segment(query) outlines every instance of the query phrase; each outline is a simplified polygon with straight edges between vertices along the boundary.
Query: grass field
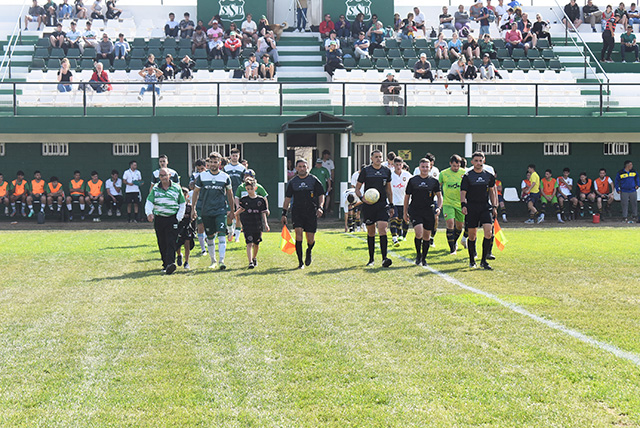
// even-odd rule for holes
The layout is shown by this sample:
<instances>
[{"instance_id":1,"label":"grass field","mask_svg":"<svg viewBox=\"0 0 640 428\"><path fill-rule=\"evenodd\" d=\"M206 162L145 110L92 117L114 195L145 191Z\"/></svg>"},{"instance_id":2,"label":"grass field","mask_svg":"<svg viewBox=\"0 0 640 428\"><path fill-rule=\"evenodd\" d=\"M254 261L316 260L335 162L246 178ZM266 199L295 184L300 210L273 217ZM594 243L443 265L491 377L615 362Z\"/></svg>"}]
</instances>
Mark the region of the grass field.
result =
<instances>
[{"instance_id":1,"label":"grass field","mask_svg":"<svg viewBox=\"0 0 640 428\"><path fill-rule=\"evenodd\" d=\"M247 272L244 246L231 243L227 258L228 271L207 271L208 257L192 258L192 270L163 277L152 231L92 231L2 232L3 265L0 283L0 425L10 427L166 427L173 426L391 427L432 426L575 427L640 426L640 366L521 314L487 297L460 287L437 274L400 259L413 257L412 240L393 252L391 269L366 268L367 250L362 235L352 237L336 232L319 233L313 266L298 272L296 258L278 251L279 234L267 234L257 270ZM437 248L430 252L430 267L467 285L633 355L640 356L640 230L632 228L505 229L509 242L506 250L498 253L493 272L468 269L464 250L457 257L447 256L444 232L436 237Z\"/></svg>"}]
</instances>

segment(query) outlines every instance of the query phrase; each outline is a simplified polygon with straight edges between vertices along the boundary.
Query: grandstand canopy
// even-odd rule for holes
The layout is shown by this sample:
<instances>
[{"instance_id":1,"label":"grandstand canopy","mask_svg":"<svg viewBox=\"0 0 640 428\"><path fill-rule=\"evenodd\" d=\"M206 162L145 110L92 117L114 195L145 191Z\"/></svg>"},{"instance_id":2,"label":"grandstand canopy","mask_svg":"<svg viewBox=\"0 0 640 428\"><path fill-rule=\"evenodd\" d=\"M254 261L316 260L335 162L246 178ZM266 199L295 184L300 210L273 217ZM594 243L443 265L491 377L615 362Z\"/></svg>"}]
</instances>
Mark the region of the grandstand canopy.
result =
<instances>
[{"instance_id":1,"label":"grandstand canopy","mask_svg":"<svg viewBox=\"0 0 640 428\"><path fill-rule=\"evenodd\" d=\"M352 121L343 119L330 114L318 111L318 112L308 115L302 118L287 122L282 125L282 132L311 133L338 133L351 132L353 125Z\"/></svg>"}]
</instances>

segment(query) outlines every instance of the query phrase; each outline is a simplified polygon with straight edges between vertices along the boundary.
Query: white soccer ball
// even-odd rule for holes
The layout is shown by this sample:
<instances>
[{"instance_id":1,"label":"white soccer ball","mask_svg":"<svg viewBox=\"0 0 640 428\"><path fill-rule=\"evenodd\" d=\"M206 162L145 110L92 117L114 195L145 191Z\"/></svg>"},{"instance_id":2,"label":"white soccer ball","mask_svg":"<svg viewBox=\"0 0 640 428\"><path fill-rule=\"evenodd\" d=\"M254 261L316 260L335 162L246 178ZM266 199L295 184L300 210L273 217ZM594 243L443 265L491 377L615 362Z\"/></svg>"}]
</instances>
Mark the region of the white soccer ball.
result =
<instances>
[{"instance_id":1,"label":"white soccer ball","mask_svg":"<svg viewBox=\"0 0 640 428\"><path fill-rule=\"evenodd\" d=\"M379 200L380 196L378 190L374 188L370 188L364 193L364 197L365 201L371 204L375 203Z\"/></svg>"}]
</instances>

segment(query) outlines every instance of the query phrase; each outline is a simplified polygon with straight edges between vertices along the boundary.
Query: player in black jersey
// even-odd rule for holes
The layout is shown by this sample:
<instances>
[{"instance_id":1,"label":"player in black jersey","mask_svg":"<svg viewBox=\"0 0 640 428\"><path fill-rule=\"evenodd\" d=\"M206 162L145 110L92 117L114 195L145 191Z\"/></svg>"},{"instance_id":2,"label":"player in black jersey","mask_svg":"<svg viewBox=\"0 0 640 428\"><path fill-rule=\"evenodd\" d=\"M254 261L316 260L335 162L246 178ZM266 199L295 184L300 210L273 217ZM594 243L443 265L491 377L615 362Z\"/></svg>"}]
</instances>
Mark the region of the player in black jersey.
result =
<instances>
[{"instance_id":1,"label":"player in black jersey","mask_svg":"<svg viewBox=\"0 0 640 428\"><path fill-rule=\"evenodd\" d=\"M378 226L378 232L380 236L380 245L383 262L382 267L389 267L392 263L391 259L387 258L387 249L388 241L387 234L388 220L393 211L393 199L391 183L391 170L382 165L383 156L381 151L375 149L371 154L371 164L363 168L360 172L355 190L357 195L364 203L362 206L362 216L367 228L369 256L369 261L366 266L372 266L374 263L376 222ZM380 197L377 202L372 204L364 200L363 195L369 188L374 188L379 191Z\"/></svg>"},{"instance_id":2,"label":"player in black jersey","mask_svg":"<svg viewBox=\"0 0 640 428\"><path fill-rule=\"evenodd\" d=\"M427 266L426 259L430 245L431 234L437 217L440 213L443 201L442 194L439 181L429 175L431 167L431 163L429 159L424 158L419 161L419 170L420 174L412 177L408 182L405 190L406 192L404 202L404 219L408 222L410 218L413 225L415 234L415 246L417 255L415 262L418 265ZM437 204L434 211L434 196L437 196Z\"/></svg>"},{"instance_id":3,"label":"player in black jersey","mask_svg":"<svg viewBox=\"0 0 640 428\"><path fill-rule=\"evenodd\" d=\"M473 168L462 177L460 196L462 209L469 235L468 242L468 249L471 267L475 268L477 228L481 225L484 231L484 238L482 246L482 254L481 267L488 270L492 269L487 260L487 256L491 254L493 238L493 220L497 214L497 194L495 186L495 176L483 169L485 157L483 152L474 152L471 160Z\"/></svg>"},{"instance_id":4,"label":"player in black jersey","mask_svg":"<svg viewBox=\"0 0 640 428\"><path fill-rule=\"evenodd\" d=\"M249 177L244 182L248 195L240 198L238 204L239 208L235 213L236 217L240 217L242 222L246 245L247 255L249 262L248 268L253 270L257 265L257 256L259 249L259 245L262 240L262 233L263 227L268 233L270 230L267 217L268 205L265 198L256 194L257 183L254 177Z\"/></svg>"},{"instance_id":5,"label":"player in black jersey","mask_svg":"<svg viewBox=\"0 0 640 428\"><path fill-rule=\"evenodd\" d=\"M301 269L311 264L312 260L312 249L315 244L315 234L317 230L317 218L322 216L323 212L322 207L324 203L324 188L318 179L314 176L308 173L308 164L306 160L298 160L296 163L296 173L298 174L289 181L286 190L282 213L282 224L286 226L287 218L287 212L292 198L293 198L292 213L293 226L295 230L295 243L299 264L298 268ZM307 244L306 256L303 264L303 254L302 250L303 232L306 234Z\"/></svg>"}]
</instances>

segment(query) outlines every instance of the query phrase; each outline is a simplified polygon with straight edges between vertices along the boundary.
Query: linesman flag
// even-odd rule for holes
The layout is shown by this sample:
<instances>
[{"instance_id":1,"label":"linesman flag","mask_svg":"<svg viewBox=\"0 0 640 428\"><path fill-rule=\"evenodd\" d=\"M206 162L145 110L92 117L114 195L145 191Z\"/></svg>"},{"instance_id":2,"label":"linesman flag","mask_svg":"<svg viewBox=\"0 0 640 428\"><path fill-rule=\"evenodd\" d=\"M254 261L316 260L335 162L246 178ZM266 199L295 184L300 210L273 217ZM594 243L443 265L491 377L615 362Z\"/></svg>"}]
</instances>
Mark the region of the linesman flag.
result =
<instances>
[{"instance_id":1,"label":"linesman flag","mask_svg":"<svg viewBox=\"0 0 640 428\"><path fill-rule=\"evenodd\" d=\"M281 234L281 251L282 251L290 255L295 252L295 243L287 227L284 225Z\"/></svg>"},{"instance_id":2,"label":"linesman flag","mask_svg":"<svg viewBox=\"0 0 640 428\"><path fill-rule=\"evenodd\" d=\"M498 249L502 251L507 243L508 242L498 223L497 219L495 219L494 222L494 232L495 242Z\"/></svg>"}]
</instances>

